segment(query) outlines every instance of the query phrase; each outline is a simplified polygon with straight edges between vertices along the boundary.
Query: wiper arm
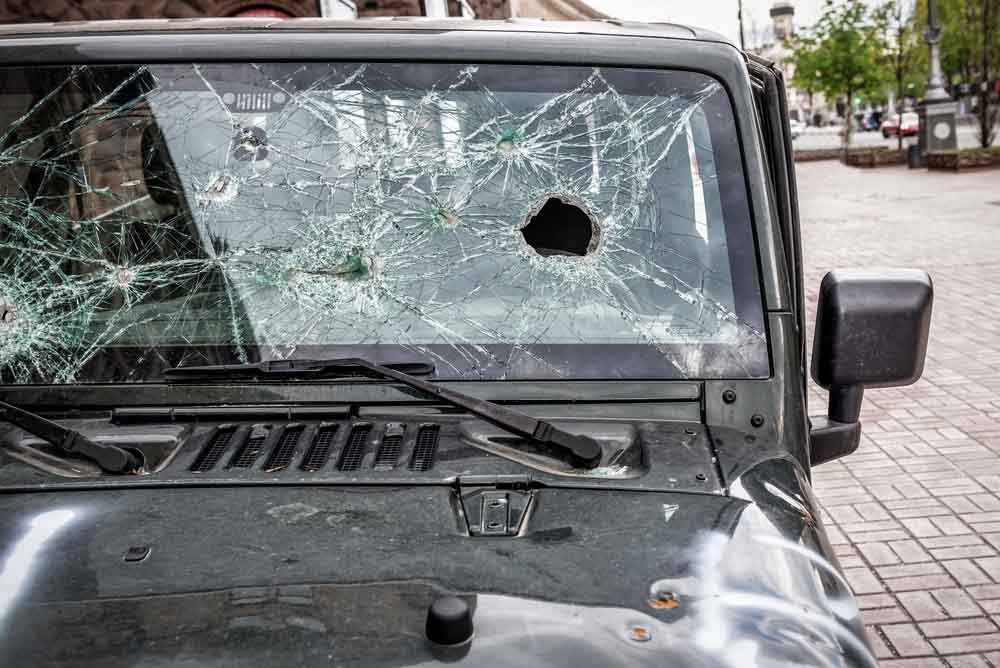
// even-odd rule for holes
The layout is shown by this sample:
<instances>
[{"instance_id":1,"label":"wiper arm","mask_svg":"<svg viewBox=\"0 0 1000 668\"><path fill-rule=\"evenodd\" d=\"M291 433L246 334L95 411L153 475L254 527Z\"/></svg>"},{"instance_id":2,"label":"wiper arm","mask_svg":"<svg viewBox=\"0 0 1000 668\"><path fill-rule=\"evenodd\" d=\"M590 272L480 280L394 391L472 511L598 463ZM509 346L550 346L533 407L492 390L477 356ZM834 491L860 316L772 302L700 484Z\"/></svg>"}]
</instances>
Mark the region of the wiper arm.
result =
<instances>
[{"instance_id":1,"label":"wiper arm","mask_svg":"<svg viewBox=\"0 0 1000 668\"><path fill-rule=\"evenodd\" d=\"M323 360L292 360L243 365L224 365L200 367L180 367L168 370L163 374L169 379L203 379L264 376L308 375L313 376L359 375L379 377L397 381L429 396L465 410L501 428L545 447L555 455L575 467L591 469L599 465L602 454L601 444L586 436L571 434L547 422L495 403L467 395L415 377L413 373L432 373L433 365L424 363L378 364L359 358Z\"/></svg>"},{"instance_id":2,"label":"wiper arm","mask_svg":"<svg viewBox=\"0 0 1000 668\"><path fill-rule=\"evenodd\" d=\"M341 377L346 376L368 375L356 359L342 359L319 360L307 359L274 360L243 364L195 366L183 366L167 369L162 375L168 380L217 380L266 377L275 378ZM433 364L423 362L409 363L381 364L383 368L394 369L410 375L430 375L435 369Z\"/></svg>"},{"instance_id":3,"label":"wiper arm","mask_svg":"<svg viewBox=\"0 0 1000 668\"><path fill-rule=\"evenodd\" d=\"M549 448L563 455L572 466L591 469L597 467L600 462L602 451L600 444L588 437L568 433L543 420L537 419L517 411L489 401L473 397L409 375L388 367L375 364L362 359L355 358L348 361L375 375L395 380L435 398L464 409L497 426Z\"/></svg>"},{"instance_id":4,"label":"wiper arm","mask_svg":"<svg viewBox=\"0 0 1000 668\"><path fill-rule=\"evenodd\" d=\"M40 438L64 452L79 455L97 464L102 470L112 473L127 473L138 471L142 466L141 458L129 451L113 445L101 444L91 440L79 432L49 420L43 417L10 404L0 401L0 418Z\"/></svg>"}]
</instances>

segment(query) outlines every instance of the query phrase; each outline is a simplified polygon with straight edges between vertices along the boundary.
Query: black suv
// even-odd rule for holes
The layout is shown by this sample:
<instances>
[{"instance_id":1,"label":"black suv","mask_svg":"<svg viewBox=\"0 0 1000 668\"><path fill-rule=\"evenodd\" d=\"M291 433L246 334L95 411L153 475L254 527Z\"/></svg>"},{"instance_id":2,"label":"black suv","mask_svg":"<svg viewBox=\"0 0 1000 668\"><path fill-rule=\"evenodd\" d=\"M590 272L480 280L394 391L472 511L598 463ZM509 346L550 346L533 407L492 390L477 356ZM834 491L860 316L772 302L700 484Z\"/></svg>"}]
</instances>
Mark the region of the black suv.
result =
<instances>
[{"instance_id":1,"label":"black suv","mask_svg":"<svg viewBox=\"0 0 1000 668\"><path fill-rule=\"evenodd\" d=\"M826 539L810 487L810 467L856 449L863 388L911 383L921 374L932 302L931 280L919 271L833 271L821 285L811 374L831 395L826 417L807 417L805 319L795 182L781 74L714 34L675 25L430 21L205 21L74 24L0 28L0 411L0 666L399 666L456 663L471 666L873 666L856 604Z\"/></svg>"}]
</instances>

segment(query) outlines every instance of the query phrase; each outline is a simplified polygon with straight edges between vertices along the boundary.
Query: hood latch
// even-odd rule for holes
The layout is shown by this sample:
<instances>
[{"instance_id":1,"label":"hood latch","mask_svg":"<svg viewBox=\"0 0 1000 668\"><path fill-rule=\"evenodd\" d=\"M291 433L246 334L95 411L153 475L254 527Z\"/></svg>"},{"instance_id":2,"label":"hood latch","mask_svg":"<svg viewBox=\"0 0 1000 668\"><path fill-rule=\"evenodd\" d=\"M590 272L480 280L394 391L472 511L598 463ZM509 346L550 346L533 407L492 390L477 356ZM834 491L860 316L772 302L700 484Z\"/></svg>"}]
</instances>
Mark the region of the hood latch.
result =
<instances>
[{"instance_id":1,"label":"hood latch","mask_svg":"<svg viewBox=\"0 0 1000 668\"><path fill-rule=\"evenodd\" d=\"M459 495L470 536L517 536L520 532L532 500L531 478L526 475L502 475L498 476L464 476L458 480Z\"/></svg>"}]
</instances>

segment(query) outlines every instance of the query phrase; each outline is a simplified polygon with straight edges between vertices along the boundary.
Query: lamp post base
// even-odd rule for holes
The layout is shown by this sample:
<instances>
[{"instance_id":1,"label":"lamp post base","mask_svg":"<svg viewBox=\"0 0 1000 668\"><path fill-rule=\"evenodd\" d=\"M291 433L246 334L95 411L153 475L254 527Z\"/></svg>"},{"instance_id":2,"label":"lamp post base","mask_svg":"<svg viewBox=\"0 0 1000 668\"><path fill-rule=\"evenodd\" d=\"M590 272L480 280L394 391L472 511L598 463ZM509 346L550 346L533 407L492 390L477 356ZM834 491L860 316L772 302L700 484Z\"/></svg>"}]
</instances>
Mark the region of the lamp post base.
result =
<instances>
[{"instance_id":1,"label":"lamp post base","mask_svg":"<svg viewBox=\"0 0 1000 668\"><path fill-rule=\"evenodd\" d=\"M957 134L956 119L957 103L951 100L935 101L925 99L918 105L919 127L918 138L921 157L926 162L926 153L940 151L953 150L957 148Z\"/></svg>"}]
</instances>

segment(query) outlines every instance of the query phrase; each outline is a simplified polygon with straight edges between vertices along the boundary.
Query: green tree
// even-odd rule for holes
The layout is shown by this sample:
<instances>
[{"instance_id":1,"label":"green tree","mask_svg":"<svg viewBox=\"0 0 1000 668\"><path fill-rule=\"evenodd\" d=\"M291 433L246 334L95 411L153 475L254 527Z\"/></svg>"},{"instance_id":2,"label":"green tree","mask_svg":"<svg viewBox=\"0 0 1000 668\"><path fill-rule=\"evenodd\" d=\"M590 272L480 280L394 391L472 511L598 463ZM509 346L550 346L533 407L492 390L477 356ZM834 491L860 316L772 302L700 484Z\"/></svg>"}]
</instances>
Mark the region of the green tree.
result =
<instances>
[{"instance_id":1,"label":"green tree","mask_svg":"<svg viewBox=\"0 0 1000 668\"><path fill-rule=\"evenodd\" d=\"M974 55L978 57L979 77L977 115L979 140L981 147L986 148L990 146L995 138L998 115L998 109L995 103L994 84L1000 69L1000 0L981 0L977 3L967 0L967 3L976 5L970 15L978 26L977 34L979 38Z\"/></svg>"},{"instance_id":2,"label":"green tree","mask_svg":"<svg viewBox=\"0 0 1000 668\"><path fill-rule=\"evenodd\" d=\"M863 0L845 0L836 3L832 0L827 0L821 16L804 41L810 46L794 53L793 58L797 71L804 64L807 72L813 70L818 87L831 99L843 98L846 103L845 125L843 133L843 145L846 152L850 144L853 124L852 111L855 97L877 96L883 84L881 61L885 52L882 36L872 11Z\"/></svg>"},{"instance_id":3,"label":"green tree","mask_svg":"<svg viewBox=\"0 0 1000 668\"><path fill-rule=\"evenodd\" d=\"M794 87L805 92L808 96L810 113L814 113L814 95L823 90L820 78L821 72L819 56L815 39L808 35L796 35L790 39L789 45L792 51L791 61L795 64L791 82Z\"/></svg>"},{"instance_id":4,"label":"green tree","mask_svg":"<svg viewBox=\"0 0 1000 668\"><path fill-rule=\"evenodd\" d=\"M904 108L904 99L908 92L916 92L919 88L922 77L918 69L921 59L922 45L916 23L914 0L889 0L875 9L873 18L880 33L882 42L885 48L882 61L895 95L896 113L901 116ZM902 151L903 141L902 133L897 133L898 148Z\"/></svg>"}]
</instances>

